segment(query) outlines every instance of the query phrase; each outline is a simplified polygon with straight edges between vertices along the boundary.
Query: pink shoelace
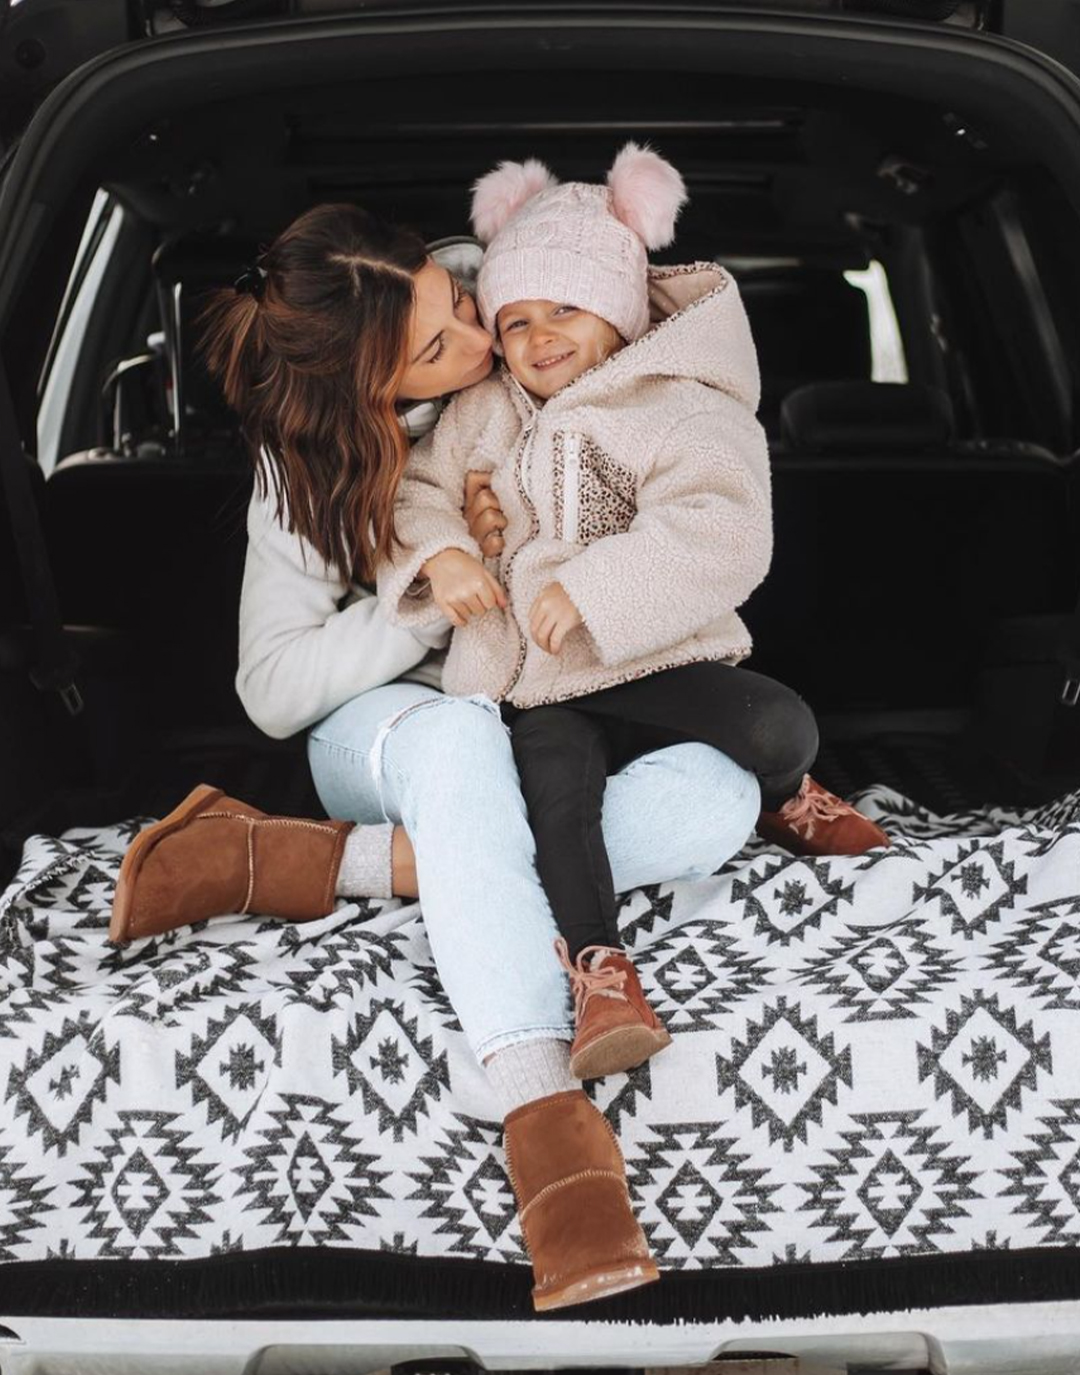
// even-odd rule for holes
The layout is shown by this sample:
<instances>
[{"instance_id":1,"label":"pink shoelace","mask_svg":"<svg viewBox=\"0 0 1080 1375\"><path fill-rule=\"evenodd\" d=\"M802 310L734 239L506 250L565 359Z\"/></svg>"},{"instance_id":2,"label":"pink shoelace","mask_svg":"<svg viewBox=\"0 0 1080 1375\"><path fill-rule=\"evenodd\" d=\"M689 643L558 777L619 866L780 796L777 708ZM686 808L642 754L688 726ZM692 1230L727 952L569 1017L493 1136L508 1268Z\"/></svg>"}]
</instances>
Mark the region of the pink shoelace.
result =
<instances>
[{"instance_id":1,"label":"pink shoelace","mask_svg":"<svg viewBox=\"0 0 1080 1375\"><path fill-rule=\"evenodd\" d=\"M816 823L840 819L854 812L848 803L825 790L817 791L811 790L811 779L807 773L803 779L799 792L779 809L778 815L797 833L808 839L812 838Z\"/></svg>"},{"instance_id":2,"label":"pink shoelace","mask_svg":"<svg viewBox=\"0 0 1080 1375\"><path fill-rule=\"evenodd\" d=\"M576 963L570 960L567 942L561 936L554 942L556 952L562 965L569 975L574 1002L576 1018L580 1021L588 999L595 995L618 998L628 1002L624 989L627 976L626 971L613 968L601 969L596 967L609 955L622 953L612 948L601 945L589 946L580 951Z\"/></svg>"}]
</instances>

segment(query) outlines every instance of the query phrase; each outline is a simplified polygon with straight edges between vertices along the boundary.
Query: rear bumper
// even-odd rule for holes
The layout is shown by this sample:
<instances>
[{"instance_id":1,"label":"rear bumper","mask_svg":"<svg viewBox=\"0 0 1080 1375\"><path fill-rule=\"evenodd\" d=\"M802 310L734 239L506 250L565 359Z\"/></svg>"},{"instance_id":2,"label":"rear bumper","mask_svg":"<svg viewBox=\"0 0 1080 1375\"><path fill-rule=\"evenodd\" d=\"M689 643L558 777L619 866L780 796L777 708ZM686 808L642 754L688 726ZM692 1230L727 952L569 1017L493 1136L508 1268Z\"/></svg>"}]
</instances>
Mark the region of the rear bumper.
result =
<instances>
[{"instance_id":1,"label":"rear bumper","mask_svg":"<svg viewBox=\"0 0 1080 1375\"><path fill-rule=\"evenodd\" d=\"M290 1370L317 1369L321 1375L358 1375L417 1358L471 1359L488 1370L602 1366L642 1368L703 1363L724 1354L766 1352L800 1356L814 1365L871 1365L890 1370L934 1369L935 1375L1021 1375L1064 1375L1077 1370L1080 1359L1080 1301L1023 1305L1004 1304L800 1320L667 1326L578 1321L514 1322L383 1320L273 1321L125 1320L4 1317L0 1308L0 1366L7 1375L61 1375L101 1368L113 1375L280 1375Z\"/></svg>"}]
</instances>

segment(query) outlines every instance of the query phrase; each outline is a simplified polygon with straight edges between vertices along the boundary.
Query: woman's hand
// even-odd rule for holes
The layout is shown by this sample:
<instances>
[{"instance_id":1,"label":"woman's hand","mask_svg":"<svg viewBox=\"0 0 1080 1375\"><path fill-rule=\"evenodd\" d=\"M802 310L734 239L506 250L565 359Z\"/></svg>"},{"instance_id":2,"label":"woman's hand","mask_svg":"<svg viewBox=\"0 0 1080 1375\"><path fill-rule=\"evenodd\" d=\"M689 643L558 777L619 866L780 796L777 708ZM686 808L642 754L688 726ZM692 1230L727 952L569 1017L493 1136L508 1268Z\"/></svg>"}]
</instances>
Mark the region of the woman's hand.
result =
<instances>
[{"instance_id":1,"label":"woman's hand","mask_svg":"<svg viewBox=\"0 0 1080 1375\"><path fill-rule=\"evenodd\" d=\"M535 643L546 652L556 655L560 653L567 634L582 623L582 616L560 583L554 582L543 589L534 601L530 614L530 632Z\"/></svg>"},{"instance_id":2,"label":"woman's hand","mask_svg":"<svg viewBox=\"0 0 1080 1375\"><path fill-rule=\"evenodd\" d=\"M420 569L421 575L429 579L433 598L443 615L457 628L463 628L473 616L480 616L497 607L505 609L507 605L506 595L499 583L476 558L462 550L446 549L429 559Z\"/></svg>"},{"instance_id":3,"label":"woman's hand","mask_svg":"<svg viewBox=\"0 0 1080 1375\"><path fill-rule=\"evenodd\" d=\"M491 489L492 473L473 470L466 474L463 512L471 536L479 545L485 557L495 557L502 553L504 545L502 533L508 523L498 499Z\"/></svg>"}]
</instances>

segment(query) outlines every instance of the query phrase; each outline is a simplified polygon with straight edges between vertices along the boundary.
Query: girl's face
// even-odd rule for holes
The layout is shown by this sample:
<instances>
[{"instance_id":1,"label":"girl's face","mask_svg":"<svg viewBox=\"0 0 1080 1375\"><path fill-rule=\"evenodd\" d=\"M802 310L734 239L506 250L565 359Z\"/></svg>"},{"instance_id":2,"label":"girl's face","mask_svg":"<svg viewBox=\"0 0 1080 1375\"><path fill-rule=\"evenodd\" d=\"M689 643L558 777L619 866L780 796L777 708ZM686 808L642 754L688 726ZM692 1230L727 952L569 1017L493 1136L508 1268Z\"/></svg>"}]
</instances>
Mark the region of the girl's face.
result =
<instances>
[{"instance_id":1,"label":"girl's face","mask_svg":"<svg viewBox=\"0 0 1080 1375\"><path fill-rule=\"evenodd\" d=\"M623 346L623 341L612 325L592 313L563 303L541 300L514 302L501 308L497 317L497 326L507 365L513 376L537 399L545 400Z\"/></svg>"},{"instance_id":2,"label":"girl's face","mask_svg":"<svg viewBox=\"0 0 1080 1375\"><path fill-rule=\"evenodd\" d=\"M415 296L408 348L409 365L399 391L399 401L418 401L432 399L473 385L488 375L493 367L492 338L479 324L474 300L444 268L429 259L414 278Z\"/></svg>"}]
</instances>

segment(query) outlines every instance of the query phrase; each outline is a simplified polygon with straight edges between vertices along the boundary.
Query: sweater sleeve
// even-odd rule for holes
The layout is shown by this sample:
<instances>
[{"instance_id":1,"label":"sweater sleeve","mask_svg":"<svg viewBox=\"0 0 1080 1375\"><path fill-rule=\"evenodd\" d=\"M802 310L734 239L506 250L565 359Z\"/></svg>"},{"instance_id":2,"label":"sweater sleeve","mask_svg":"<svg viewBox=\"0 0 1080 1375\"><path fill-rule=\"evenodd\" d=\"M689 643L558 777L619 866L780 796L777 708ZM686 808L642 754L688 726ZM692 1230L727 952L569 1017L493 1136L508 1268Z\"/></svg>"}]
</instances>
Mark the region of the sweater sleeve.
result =
<instances>
[{"instance_id":1,"label":"sweater sleeve","mask_svg":"<svg viewBox=\"0 0 1080 1375\"><path fill-rule=\"evenodd\" d=\"M430 585L419 572L428 559L447 549L459 549L482 562L483 555L476 541L471 537L462 511L465 477L470 467L487 467L465 440L459 418L463 407L456 401L447 408L433 433L413 447L400 485L395 510L395 525L400 545L392 560L380 566L377 579L378 596L389 618L397 625L418 630L442 618L430 592Z\"/></svg>"},{"instance_id":2,"label":"sweater sleeve","mask_svg":"<svg viewBox=\"0 0 1080 1375\"><path fill-rule=\"evenodd\" d=\"M740 606L767 574L773 548L768 452L763 430L749 408L722 394L714 407L685 419L669 434L638 494L638 511L628 531L597 540L559 569L558 579L581 614L604 666L611 666L662 651L701 631L710 623Z\"/></svg>"},{"instance_id":3,"label":"sweater sleeve","mask_svg":"<svg viewBox=\"0 0 1080 1375\"><path fill-rule=\"evenodd\" d=\"M273 501L255 491L248 512L248 545L241 593L239 663L235 686L248 716L258 727L273 738L285 738L311 725L357 694L392 681L420 663L433 648L443 647L449 637L445 620L415 633L390 624L382 613L377 598L369 595L338 609L348 589L337 574L298 534L290 534L276 518Z\"/></svg>"}]
</instances>

